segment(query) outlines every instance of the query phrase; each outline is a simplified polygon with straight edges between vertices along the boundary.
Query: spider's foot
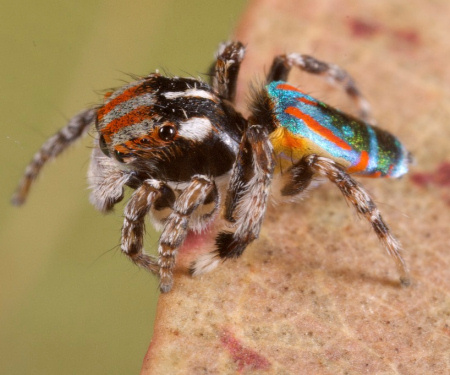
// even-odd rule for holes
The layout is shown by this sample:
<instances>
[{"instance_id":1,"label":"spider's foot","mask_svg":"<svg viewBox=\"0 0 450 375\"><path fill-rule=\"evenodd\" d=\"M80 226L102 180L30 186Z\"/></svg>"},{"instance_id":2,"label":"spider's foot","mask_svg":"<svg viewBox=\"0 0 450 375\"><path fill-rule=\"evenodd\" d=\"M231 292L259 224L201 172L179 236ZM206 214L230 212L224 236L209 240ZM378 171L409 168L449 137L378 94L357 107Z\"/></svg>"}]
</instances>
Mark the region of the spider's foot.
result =
<instances>
[{"instance_id":1,"label":"spider's foot","mask_svg":"<svg viewBox=\"0 0 450 375\"><path fill-rule=\"evenodd\" d=\"M170 291L172 289L173 285L173 278L171 277L165 277L164 280L162 278L159 286L161 293L166 293Z\"/></svg>"},{"instance_id":2,"label":"spider's foot","mask_svg":"<svg viewBox=\"0 0 450 375\"><path fill-rule=\"evenodd\" d=\"M215 251L200 255L195 261L191 263L189 271L192 276L197 276L211 271L217 267L220 261L220 259L216 251Z\"/></svg>"}]
</instances>

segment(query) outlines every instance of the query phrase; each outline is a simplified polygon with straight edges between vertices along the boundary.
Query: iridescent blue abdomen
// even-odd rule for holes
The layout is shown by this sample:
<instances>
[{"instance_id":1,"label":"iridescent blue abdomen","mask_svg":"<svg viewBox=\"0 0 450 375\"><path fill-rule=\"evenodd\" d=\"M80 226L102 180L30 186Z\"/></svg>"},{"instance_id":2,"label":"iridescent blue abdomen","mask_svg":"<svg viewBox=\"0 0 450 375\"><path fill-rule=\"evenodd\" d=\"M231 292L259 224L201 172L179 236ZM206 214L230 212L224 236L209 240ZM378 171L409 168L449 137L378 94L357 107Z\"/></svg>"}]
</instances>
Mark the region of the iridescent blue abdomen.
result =
<instances>
[{"instance_id":1,"label":"iridescent blue abdomen","mask_svg":"<svg viewBox=\"0 0 450 375\"><path fill-rule=\"evenodd\" d=\"M408 172L409 154L399 140L388 132L353 117L325 104L282 81L276 81L266 86L269 97L273 104L273 111L278 123L279 128L271 136L272 143L277 154L288 158L294 156L299 157L313 153L331 158L345 167L348 173L355 173L366 176L379 177L398 177Z\"/></svg>"}]
</instances>

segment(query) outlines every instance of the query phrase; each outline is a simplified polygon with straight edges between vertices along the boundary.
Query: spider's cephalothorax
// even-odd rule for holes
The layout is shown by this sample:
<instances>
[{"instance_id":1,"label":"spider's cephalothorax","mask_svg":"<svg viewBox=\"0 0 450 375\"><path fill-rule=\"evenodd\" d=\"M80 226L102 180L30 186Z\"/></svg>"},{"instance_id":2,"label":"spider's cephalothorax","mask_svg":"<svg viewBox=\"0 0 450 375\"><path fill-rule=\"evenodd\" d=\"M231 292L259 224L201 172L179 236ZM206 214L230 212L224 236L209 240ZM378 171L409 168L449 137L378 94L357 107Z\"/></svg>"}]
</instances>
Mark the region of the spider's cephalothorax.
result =
<instances>
[{"instance_id":1,"label":"spider's cephalothorax","mask_svg":"<svg viewBox=\"0 0 450 375\"><path fill-rule=\"evenodd\" d=\"M244 56L244 46L238 42L227 42L219 48L210 85L193 78L166 77L155 73L107 94L101 106L85 110L70 120L68 125L48 140L30 163L12 201L18 205L24 202L31 184L46 161L56 156L87 131L94 121L97 131L96 146L93 150L89 175L92 190L91 201L102 212L110 211L123 197L124 186L128 186L135 190L125 206L121 248L136 264L160 276L160 288L164 293L171 289L175 257L189 230L201 231L221 209L228 227L217 235L215 250L200 257L191 267L192 274L199 274L215 267L220 260L240 256L247 246L258 237L267 204L272 181L276 177L282 184L274 193L288 197L300 195L317 178L326 177L340 189L344 196L371 224L375 232L395 261L403 284L409 284L408 272L400 253L400 246L383 220L375 204L365 190L349 174L377 177L398 177L407 172L410 155L393 135L369 124L369 107L348 73L336 66L296 53L276 57L268 74L266 86L255 88L250 106L251 115L247 120L233 107L240 64ZM292 66L322 76L342 86L346 92L359 106L362 120L352 117L324 104L285 82ZM162 229L157 258L143 252L145 219L149 214Z\"/></svg>"}]
</instances>

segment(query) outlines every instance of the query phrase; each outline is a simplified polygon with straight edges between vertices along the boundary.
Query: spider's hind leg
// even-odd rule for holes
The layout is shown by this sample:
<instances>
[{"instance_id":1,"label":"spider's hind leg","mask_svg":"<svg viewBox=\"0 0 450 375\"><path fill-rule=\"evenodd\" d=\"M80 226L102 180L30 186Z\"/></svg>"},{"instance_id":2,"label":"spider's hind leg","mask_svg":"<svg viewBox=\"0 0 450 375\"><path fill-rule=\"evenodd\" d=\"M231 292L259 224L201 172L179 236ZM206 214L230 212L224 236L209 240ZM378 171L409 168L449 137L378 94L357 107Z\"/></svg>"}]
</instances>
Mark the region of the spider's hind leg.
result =
<instances>
[{"instance_id":1,"label":"spider's hind leg","mask_svg":"<svg viewBox=\"0 0 450 375\"><path fill-rule=\"evenodd\" d=\"M305 157L291 167L287 174L288 182L282 190L282 194L287 196L298 194L305 190L315 175L326 177L338 187L345 198L349 203L353 205L357 212L366 218L371 225L378 238L388 252L393 258L400 276L400 281L402 285L406 286L410 284L410 278L408 269L401 255L401 246L384 221L376 205L364 188L347 173L345 172L344 168L330 159L313 154Z\"/></svg>"},{"instance_id":2,"label":"spider's hind leg","mask_svg":"<svg viewBox=\"0 0 450 375\"><path fill-rule=\"evenodd\" d=\"M357 105L361 119L374 125L375 122L371 115L370 106L368 102L364 97L353 79L348 72L336 65L321 61L311 56L297 53L289 53L291 54L280 55L275 57L266 79L268 83L281 80L287 81L289 73L293 67L297 68L305 72L325 77L330 82L341 86L349 96Z\"/></svg>"}]
</instances>

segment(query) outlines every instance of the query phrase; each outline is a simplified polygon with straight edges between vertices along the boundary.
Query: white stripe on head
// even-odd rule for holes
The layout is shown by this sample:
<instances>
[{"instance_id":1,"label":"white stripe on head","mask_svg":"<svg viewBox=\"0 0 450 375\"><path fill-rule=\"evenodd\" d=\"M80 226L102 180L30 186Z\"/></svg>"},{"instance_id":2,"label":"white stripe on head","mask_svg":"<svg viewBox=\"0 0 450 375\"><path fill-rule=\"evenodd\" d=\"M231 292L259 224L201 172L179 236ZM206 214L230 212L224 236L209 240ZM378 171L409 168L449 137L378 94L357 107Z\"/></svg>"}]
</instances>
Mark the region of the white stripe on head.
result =
<instances>
[{"instance_id":1,"label":"white stripe on head","mask_svg":"<svg viewBox=\"0 0 450 375\"><path fill-rule=\"evenodd\" d=\"M186 121L180 123L180 128L178 134L184 138L191 140L197 141L201 141L205 139L212 131L212 125L209 119L201 117L193 117Z\"/></svg>"},{"instance_id":2,"label":"white stripe on head","mask_svg":"<svg viewBox=\"0 0 450 375\"><path fill-rule=\"evenodd\" d=\"M194 88L193 89L189 89L185 91L173 92L168 92L161 94L168 99L174 99L182 97L194 97L208 99L213 101L217 98L211 93L207 91Z\"/></svg>"}]
</instances>

